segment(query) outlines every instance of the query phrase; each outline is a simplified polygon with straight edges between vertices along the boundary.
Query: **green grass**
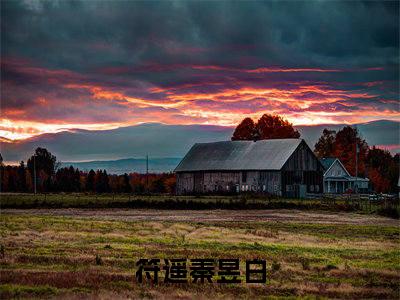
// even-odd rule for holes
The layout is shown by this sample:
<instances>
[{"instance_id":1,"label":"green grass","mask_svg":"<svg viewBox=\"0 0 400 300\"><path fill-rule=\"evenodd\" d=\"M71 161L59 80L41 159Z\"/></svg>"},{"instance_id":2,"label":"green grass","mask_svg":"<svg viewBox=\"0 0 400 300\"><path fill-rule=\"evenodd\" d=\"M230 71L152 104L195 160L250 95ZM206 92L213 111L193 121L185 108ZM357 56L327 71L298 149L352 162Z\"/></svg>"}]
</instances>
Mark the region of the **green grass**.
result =
<instances>
[{"instance_id":1,"label":"green grass","mask_svg":"<svg viewBox=\"0 0 400 300\"><path fill-rule=\"evenodd\" d=\"M10 193L1 195L1 208L141 208L206 209L222 208L231 209L278 208L307 209L320 209L338 211L350 211L355 210L368 213L372 212L377 213L389 214L395 216L399 216L399 208L398 204L384 210L377 202L362 202L341 200L323 199L290 199L261 196L249 194L218 196L219 195L187 196L161 195L139 195L117 194L88 194L78 193L66 194L62 193L54 194L36 194Z\"/></svg>"},{"instance_id":2,"label":"green grass","mask_svg":"<svg viewBox=\"0 0 400 300\"><path fill-rule=\"evenodd\" d=\"M107 298L129 296L156 298L164 293L173 297L195 297L199 296L233 298L283 297L382 298L397 298L400 286L400 247L399 242L400 230L398 226L267 222L172 222L103 220L99 218L87 219L71 216L67 217L4 214L0 216L0 236L4 256L0 258L0 298L25 297L62 297L66 295L102 295ZM266 285L200 285L192 284L178 286L162 285L155 287L147 284L139 285L134 280L135 264L138 258L161 258L187 257L191 258L212 257L217 258L232 257L240 259L242 272L245 268L244 260L258 257L267 260L268 280ZM281 267L272 269L273 262Z\"/></svg>"}]
</instances>

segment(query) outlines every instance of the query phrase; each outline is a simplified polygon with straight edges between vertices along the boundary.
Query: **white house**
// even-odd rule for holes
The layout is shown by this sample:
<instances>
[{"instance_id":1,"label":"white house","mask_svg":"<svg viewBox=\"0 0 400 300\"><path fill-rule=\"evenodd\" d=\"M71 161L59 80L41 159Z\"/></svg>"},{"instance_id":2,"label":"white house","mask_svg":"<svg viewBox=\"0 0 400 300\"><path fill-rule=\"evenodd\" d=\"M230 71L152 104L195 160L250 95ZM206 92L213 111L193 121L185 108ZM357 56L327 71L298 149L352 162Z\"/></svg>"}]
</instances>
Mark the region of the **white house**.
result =
<instances>
[{"instance_id":1,"label":"white house","mask_svg":"<svg viewBox=\"0 0 400 300\"><path fill-rule=\"evenodd\" d=\"M355 177L351 176L344 166L338 158L324 158L320 160L325 169L323 177L323 187L324 193L328 193L339 194L344 193L349 190L361 192L367 192L369 187L369 179L365 178Z\"/></svg>"}]
</instances>

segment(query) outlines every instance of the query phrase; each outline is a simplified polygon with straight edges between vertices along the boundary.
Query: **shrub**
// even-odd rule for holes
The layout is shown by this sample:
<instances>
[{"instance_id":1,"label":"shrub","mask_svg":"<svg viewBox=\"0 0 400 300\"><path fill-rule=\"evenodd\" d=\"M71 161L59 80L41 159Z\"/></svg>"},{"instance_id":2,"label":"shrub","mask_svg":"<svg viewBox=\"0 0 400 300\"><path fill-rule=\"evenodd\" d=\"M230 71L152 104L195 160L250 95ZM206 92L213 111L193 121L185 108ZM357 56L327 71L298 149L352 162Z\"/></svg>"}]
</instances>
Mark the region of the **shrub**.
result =
<instances>
[{"instance_id":1,"label":"shrub","mask_svg":"<svg viewBox=\"0 0 400 300\"><path fill-rule=\"evenodd\" d=\"M272 272L275 272L280 270L281 268L281 264L279 262L273 261L271 266Z\"/></svg>"},{"instance_id":2,"label":"shrub","mask_svg":"<svg viewBox=\"0 0 400 300\"><path fill-rule=\"evenodd\" d=\"M329 271L334 269L338 269L338 267L332 264L328 264L324 269L325 271Z\"/></svg>"},{"instance_id":3,"label":"shrub","mask_svg":"<svg viewBox=\"0 0 400 300\"><path fill-rule=\"evenodd\" d=\"M308 260L306 259L302 259L301 262L303 270L310 270L310 264Z\"/></svg>"},{"instance_id":4,"label":"shrub","mask_svg":"<svg viewBox=\"0 0 400 300\"><path fill-rule=\"evenodd\" d=\"M98 265L102 265L103 263L102 259L97 253L95 259L95 264Z\"/></svg>"}]
</instances>

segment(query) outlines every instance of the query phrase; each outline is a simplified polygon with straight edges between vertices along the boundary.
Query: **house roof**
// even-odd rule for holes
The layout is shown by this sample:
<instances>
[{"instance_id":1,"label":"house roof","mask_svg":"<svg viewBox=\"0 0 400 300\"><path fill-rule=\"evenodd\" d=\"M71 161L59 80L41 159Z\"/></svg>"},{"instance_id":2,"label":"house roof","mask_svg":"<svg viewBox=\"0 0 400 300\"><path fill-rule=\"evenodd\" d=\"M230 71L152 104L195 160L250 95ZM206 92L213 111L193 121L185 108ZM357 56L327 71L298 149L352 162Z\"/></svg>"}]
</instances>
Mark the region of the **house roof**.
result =
<instances>
[{"instance_id":1,"label":"house roof","mask_svg":"<svg viewBox=\"0 0 400 300\"><path fill-rule=\"evenodd\" d=\"M303 140L301 139L273 139L269 140L261 140L256 142L252 141L228 141L209 143L198 143L193 146L176 168L174 172L194 171L241 170L280 170L292 154Z\"/></svg>"},{"instance_id":2,"label":"house roof","mask_svg":"<svg viewBox=\"0 0 400 300\"><path fill-rule=\"evenodd\" d=\"M324 176L326 176L326 175L335 162L338 161L338 162L343 169L347 174L350 178L351 176L350 174L340 160L338 158L334 158L334 157L332 158L324 158L320 159L320 161L324 168L325 169Z\"/></svg>"},{"instance_id":3,"label":"house roof","mask_svg":"<svg viewBox=\"0 0 400 300\"><path fill-rule=\"evenodd\" d=\"M321 164L322 164L326 172L327 169L328 170L335 161L338 158L332 157L328 157L330 158L324 158L320 159Z\"/></svg>"}]
</instances>

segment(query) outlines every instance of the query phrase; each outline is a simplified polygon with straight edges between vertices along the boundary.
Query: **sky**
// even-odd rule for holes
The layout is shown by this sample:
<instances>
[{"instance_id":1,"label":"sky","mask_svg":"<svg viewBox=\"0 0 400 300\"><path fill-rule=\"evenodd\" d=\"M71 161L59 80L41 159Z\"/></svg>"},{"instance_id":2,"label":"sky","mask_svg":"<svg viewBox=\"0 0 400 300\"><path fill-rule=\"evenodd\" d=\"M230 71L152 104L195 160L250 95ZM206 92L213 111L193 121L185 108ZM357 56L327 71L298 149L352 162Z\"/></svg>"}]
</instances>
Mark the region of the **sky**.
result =
<instances>
[{"instance_id":1,"label":"sky","mask_svg":"<svg viewBox=\"0 0 400 300\"><path fill-rule=\"evenodd\" d=\"M115 128L151 122L175 125L191 124L236 125L245 117L259 118L264 113L280 114L296 125L348 123L362 123L382 119L400 121L399 96L399 1L381 1L234 1L37 1L1 1L1 102L0 135L3 139L20 140L44 133L57 132L74 128L94 130Z\"/></svg>"}]
</instances>

